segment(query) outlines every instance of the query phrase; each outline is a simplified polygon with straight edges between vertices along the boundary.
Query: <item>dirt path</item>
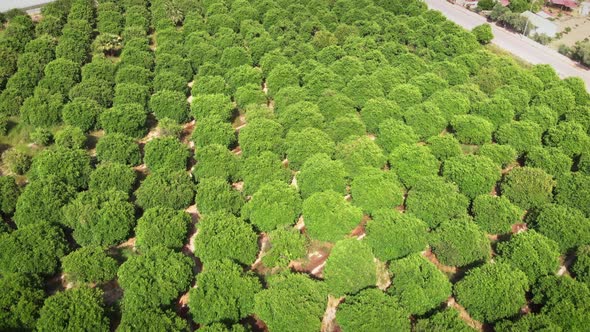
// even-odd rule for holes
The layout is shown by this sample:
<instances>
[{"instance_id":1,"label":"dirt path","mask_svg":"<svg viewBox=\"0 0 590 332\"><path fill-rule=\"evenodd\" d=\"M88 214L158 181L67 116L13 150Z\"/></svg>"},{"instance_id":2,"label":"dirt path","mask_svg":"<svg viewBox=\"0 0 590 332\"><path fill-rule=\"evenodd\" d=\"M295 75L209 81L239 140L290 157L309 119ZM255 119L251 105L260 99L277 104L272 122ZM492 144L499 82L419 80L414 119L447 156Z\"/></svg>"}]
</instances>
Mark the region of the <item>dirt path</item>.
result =
<instances>
[{"instance_id":1,"label":"dirt path","mask_svg":"<svg viewBox=\"0 0 590 332\"><path fill-rule=\"evenodd\" d=\"M449 274L456 274L458 271L457 267L452 266L448 266L441 264L434 253L433 253L431 248L429 247L426 251L422 252L422 255L434 264L435 264L438 269L444 273Z\"/></svg>"},{"instance_id":2,"label":"dirt path","mask_svg":"<svg viewBox=\"0 0 590 332\"><path fill-rule=\"evenodd\" d=\"M327 307L322 320L321 332L328 332L339 331L340 329L335 322L335 318L337 307L344 298L345 297L336 298L329 294L328 298Z\"/></svg>"},{"instance_id":3,"label":"dirt path","mask_svg":"<svg viewBox=\"0 0 590 332\"><path fill-rule=\"evenodd\" d=\"M459 311L459 317L463 320L470 326L474 328L479 331L484 331L484 327L482 323L473 319L469 314L464 307L457 303L454 297L450 297L447 302L447 305L456 309Z\"/></svg>"}]
</instances>

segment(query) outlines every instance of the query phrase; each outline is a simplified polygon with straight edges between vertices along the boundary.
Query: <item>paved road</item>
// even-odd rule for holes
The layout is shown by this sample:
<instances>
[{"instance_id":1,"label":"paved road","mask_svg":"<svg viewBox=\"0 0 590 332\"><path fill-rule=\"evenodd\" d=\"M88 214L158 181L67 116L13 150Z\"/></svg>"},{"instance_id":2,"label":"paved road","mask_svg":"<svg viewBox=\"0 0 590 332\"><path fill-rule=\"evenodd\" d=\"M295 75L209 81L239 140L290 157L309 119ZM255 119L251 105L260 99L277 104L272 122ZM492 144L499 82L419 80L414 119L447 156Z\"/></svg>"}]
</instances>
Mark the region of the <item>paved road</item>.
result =
<instances>
[{"instance_id":1,"label":"paved road","mask_svg":"<svg viewBox=\"0 0 590 332\"><path fill-rule=\"evenodd\" d=\"M0 12L7 11L14 8L25 9L42 6L43 5L56 0L0 0Z\"/></svg>"},{"instance_id":2,"label":"paved road","mask_svg":"<svg viewBox=\"0 0 590 332\"><path fill-rule=\"evenodd\" d=\"M577 76L583 79L586 83L586 88L590 93L590 71L577 63L549 48L521 35L513 33L505 29L492 25L493 32L495 37L492 43L526 61L532 64L550 64L562 78L573 76ZM486 22L485 18L466 9L460 6L451 4L445 0L424 0L430 9L441 11L446 17L462 27L470 30L475 27Z\"/></svg>"}]
</instances>

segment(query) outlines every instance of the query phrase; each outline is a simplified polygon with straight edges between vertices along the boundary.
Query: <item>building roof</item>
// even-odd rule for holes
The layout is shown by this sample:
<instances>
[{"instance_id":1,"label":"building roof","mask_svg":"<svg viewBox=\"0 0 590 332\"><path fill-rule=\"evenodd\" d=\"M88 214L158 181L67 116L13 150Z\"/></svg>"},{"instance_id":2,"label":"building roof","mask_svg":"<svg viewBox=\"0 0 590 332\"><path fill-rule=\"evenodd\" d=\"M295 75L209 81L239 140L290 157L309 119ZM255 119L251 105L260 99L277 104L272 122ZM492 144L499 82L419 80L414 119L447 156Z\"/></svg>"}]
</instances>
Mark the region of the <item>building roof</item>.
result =
<instances>
[{"instance_id":1,"label":"building roof","mask_svg":"<svg viewBox=\"0 0 590 332\"><path fill-rule=\"evenodd\" d=\"M578 5L577 1L573 0L550 0L549 2L554 5L559 5L567 7L571 9L576 8Z\"/></svg>"},{"instance_id":2,"label":"building roof","mask_svg":"<svg viewBox=\"0 0 590 332\"><path fill-rule=\"evenodd\" d=\"M525 11L520 15L526 17L535 27L543 29L557 29L557 25L553 22L536 14L531 12L532 11Z\"/></svg>"}]
</instances>

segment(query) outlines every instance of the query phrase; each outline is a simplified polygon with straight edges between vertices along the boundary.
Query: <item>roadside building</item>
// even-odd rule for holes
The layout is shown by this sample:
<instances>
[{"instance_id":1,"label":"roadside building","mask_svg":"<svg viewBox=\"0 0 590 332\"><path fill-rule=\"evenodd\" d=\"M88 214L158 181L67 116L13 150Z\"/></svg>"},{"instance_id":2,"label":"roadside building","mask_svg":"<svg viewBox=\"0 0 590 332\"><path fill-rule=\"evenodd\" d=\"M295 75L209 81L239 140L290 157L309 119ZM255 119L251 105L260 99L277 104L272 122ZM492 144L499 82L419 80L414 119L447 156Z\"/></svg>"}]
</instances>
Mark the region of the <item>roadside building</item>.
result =
<instances>
[{"instance_id":1,"label":"roadside building","mask_svg":"<svg viewBox=\"0 0 590 332\"><path fill-rule=\"evenodd\" d=\"M529 35L542 34L546 35L554 39L559 31L558 25L553 22L536 14L529 11L526 11L521 14L521 16L526 17L529 21L529 25L527 29Z\"/></svg>"},{"instance_id":2,"label":"roadside building","mask_svg":"<svg viewBox=\"0 0 590 332\"><path fill-rule=\"evenodd\" d=\"M590 14L590 1L586 1L582 3L581 3L578 10L581 16L589 16Z\"/></svg>"},{"instance_id":3,"label":"roadside building","mask_svg":"<svg viewBox=\"0 0 590 332\"><path fill-rule=\"evenodd\" d=\"M572 10L576 9L578 6L578 2L574 0L549 0L548 3L555 6L559 6L563 8L566 8Z\"/></svg>"}]
</instances>

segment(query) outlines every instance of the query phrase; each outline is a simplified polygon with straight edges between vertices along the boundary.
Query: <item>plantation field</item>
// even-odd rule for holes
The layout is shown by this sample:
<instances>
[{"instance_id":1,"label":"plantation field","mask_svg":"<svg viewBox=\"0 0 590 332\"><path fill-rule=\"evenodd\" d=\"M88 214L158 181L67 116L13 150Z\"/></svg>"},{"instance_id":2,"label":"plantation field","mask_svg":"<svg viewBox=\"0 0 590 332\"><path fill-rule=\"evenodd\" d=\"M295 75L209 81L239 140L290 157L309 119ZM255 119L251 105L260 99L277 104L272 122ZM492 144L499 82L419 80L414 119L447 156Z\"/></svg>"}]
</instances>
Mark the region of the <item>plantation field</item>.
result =
<instances>
[{"instance_id":1,"label":"plantation field","mask_svg":"<svg viewBox=\"0 0 590 332\"><path fill-rule=\"evenodd\" d=\"M590 98L581 78L560 79L549 65L528 65L487 44L493 39L488 25L465 31L418 0L58 0L43 7L38 23L19 11L7 12L0 48L0 330L77 331L489 331L584 331L590 322Z\"/></svg>"}]
</instances>

